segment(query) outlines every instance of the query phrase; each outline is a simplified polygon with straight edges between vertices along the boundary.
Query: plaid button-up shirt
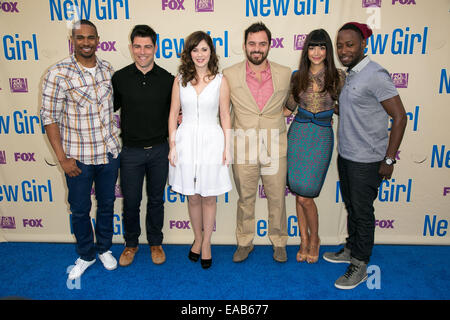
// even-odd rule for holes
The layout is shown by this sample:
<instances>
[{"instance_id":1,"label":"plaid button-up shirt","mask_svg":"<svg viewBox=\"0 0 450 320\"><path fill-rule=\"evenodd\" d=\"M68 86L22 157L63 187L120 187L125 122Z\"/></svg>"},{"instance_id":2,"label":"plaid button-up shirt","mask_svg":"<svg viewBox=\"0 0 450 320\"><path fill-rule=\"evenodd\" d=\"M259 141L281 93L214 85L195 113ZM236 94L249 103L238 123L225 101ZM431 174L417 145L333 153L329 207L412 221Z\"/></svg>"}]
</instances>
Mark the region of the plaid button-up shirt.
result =
<instances>
[{"instance_id":1,"label":"plaid button-up shirt","mask_svg":"<svg viewBox=\"0 0 450 320\"><path fill-rule=\"evenodd\" d=\"M95 70L95 77L75 60L74 54L51 67L44 77L42 93L42 105L40 113L43 125L57 123L60 129L62 144L67 157L75 159L85 164L108 164L108 153L112 154L115 159L120 151L118 128L113 119L113 93L111 78L114 72L112 66L107 62L97 57L97 62Z\"/></svg>"}]
</instances>

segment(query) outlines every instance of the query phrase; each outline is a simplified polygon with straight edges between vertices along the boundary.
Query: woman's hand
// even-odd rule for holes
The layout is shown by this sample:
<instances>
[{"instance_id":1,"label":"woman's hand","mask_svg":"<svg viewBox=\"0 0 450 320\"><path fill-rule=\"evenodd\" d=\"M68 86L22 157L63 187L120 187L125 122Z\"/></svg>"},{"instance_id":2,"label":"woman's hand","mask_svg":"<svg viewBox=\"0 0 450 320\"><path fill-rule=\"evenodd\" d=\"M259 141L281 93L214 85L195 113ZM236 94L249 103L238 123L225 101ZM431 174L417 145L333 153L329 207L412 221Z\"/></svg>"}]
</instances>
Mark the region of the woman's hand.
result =
<instances>
[{"instance_id":1,"label":"woman's hand","mask_svg":"<svg viewBox=\"0 0 450 320\"><path fill-rule=\"evenodd\" d=\"M223 153L223 160L222 164L225 165L229 166L230 165L232 161L232 157L230 151L226 149L225 149Z\"/></svg>"},{"instance_id":2,"label":"woman's hand","mask_svg":"<svg viewBox=\"0 0 450 320\"><path fill-rule=\"evenodd\" d=\"M176 165L177 159L177 155L176 148L174 145L172 148L171 146L168 157L171 166L172 165L174 168Z\"/></svg>"}]
</instances>

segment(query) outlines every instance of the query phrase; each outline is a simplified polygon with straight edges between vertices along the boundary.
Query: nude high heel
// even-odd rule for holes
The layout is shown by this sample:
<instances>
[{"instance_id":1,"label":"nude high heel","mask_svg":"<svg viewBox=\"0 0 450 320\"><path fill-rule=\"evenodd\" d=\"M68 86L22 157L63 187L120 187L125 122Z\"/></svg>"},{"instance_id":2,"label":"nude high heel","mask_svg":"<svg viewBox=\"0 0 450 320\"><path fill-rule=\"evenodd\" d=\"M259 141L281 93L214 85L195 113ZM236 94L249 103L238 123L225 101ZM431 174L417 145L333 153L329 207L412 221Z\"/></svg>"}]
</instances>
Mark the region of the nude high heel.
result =
<instances>
[{"instance_id":1,"label":"nude high heel","mask_svg":"<svg viewBox=\"0 0 450 320\"><path fill-rule=\"evenodd\" d=\"M308 249L307 260L306 258L307 263L313 264L311 263L317 263L319 257L320 247L320 237L319 240L317 244L315 245L310 245ZM317 255L311 255L310 252L312 249L316 250L317 248Z\"/></svg>"},{"instance_id":2,"label":"nude high heel","mask_svg":"<svg viewBox=\"0 0 450 320\"><path fill-rule=\"evenodd\" d=\"M308 247L306 243L306 241L301 241L300 247L297 253L296 258L297 262L305 262L307 259Z\"/></svg>"}]
</instances>

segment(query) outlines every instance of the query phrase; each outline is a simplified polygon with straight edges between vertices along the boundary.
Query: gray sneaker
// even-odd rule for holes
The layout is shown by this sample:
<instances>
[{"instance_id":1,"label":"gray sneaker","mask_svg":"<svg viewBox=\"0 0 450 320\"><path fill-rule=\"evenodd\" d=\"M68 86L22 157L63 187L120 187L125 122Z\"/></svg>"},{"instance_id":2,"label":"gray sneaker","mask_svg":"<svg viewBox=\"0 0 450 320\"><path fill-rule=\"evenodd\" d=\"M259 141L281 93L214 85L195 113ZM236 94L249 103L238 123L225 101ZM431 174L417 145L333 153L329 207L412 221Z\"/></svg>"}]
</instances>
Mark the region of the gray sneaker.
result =
<instances>
[{"instance_id":1,"label":"gray sneaker","mask_svg":"<svg viewBox=\"0 0 450 320\"><path fill-rule=\"evenodd\" d=\"M323 259L329 262L334 263L350 263L351 261L351 253L350 249L345 248L342 249L338 252L325 252L323 255Z\"/></svg>"},{"instance_id":2,"label":"gray sneaker","mask_svg":"<svg viewBox=\"0 0 450 320\"><path fill-rule=\"evenodd\" d=\"M241 262L247 259L249 254L253 249L253 247L255 246L251 245L246 247L240 246L239 245L233 256L233 262Z\"/></svg>"},{"instance_id":3,"label":"gray sneaker","mask_svg":"<svg viewBox=\"0 0 450 320\"><path fill-rule=\"evenodd\" d=\"M367 264L354 258L351 258L351 263L344 275L337 279L335 283L335 287L339 289L352 289L354 288L363 282L367 280L368 276L367 275Z\"/></svg>"}]
</instances>

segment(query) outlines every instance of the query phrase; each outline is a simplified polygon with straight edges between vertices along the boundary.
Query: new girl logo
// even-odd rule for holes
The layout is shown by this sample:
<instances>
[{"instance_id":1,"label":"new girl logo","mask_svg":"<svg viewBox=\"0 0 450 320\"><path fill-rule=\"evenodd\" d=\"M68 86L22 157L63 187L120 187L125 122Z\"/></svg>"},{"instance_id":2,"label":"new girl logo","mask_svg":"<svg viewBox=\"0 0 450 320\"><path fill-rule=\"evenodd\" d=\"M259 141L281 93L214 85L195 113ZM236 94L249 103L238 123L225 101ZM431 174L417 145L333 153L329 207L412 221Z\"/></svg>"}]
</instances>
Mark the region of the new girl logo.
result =
<instances>
[{"instance_id":1,"label":"new girl logo","mask_svg":"<svg viewBox=\"0 0 450 320\"><path fill-rule=\"evenodd\" d=\"M85 19L88 20L94 19L103 20L109 20L130 19L128 0L116 0L112 1L98 0L49 0L50 17L51 21L68 21Z\"/></svg>"},{"instance_id":2,"label":"new girl logo","mask_svg":"<svg viewBox=\"0 0 450 320\"><path fill-rule=\"evenodd\" d=\"M29 202L53 202L53 198L51 180L47 180L44 184L39 184L35 178L31 180L24 180L18 184L12 185L0 185L0 202L16 202L20 201Z\"/></svg>"},{"instance_id":3,"label":"new girl logo","mask_svg":"<svg viewBox=\"0 0 450 320\"><path fill-rule=\"evenodd\" d=\"M45 135L45 129L40 120L40 117L37 115L28 115L26 110L21 111L16 111L11 115L0 115L0 135L7 134L14 132L17 134L34 134L40 132Z\"/></svg>"},{"instance_id":4,"label":"new girl logo","mask_svg":"<svg viewBox=\"0 0 450 320\"><path fill-rule=\"evenodd\" d=\"M331 0L297 0L293 1L287 0L246 0L246 16L249 17L250 15L255 17L259 15L264 17L271 16L285 16L292 13L296 15L316 15L320 13L327 14L329 13L330 4Z\"/></svg>"},{"instance_id":5,"label":"new girl logo","mask_svg":"<svg viewBox=\"0 0 450 320\"><path fill-rule=\"evenodd\" d=\"M397 28L392 31L392 33L378 34L374 34L367 39L367 46L364 51L365 54L369 53L373 55L378 54L382 55L386 53L390 53L394 55L406 55L421 54L423 55L427 53L427 42L429 29L427 25L422 30L415 32L409 27L401 28Z\"/></svg>"},{"instance_id":6,"label":"new girl logo","mask_svg":"<svg viewBox=\"0 0 450 320\"><path fill-rule=\"evenodd\" d=\"M30 40L29 36L17 33L13 35L7 34L2 37L2 41L4 56L7 60L26 60L30 59L39 60L38 50L37 43L37 34L32 34Z\"/></svg>"}]
</instances>

